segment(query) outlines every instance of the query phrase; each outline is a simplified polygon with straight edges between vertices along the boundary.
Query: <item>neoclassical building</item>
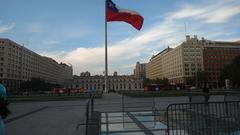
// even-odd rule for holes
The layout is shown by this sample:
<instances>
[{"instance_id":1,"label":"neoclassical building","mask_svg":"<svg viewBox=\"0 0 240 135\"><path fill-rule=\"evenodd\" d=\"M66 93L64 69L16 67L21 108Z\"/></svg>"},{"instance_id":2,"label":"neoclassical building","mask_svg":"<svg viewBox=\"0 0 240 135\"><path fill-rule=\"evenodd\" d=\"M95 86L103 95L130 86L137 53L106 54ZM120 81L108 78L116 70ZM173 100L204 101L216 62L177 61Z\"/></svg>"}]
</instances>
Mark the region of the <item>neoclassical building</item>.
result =
<instances>
[{"instance_id":1,"label":"neoclassical building","mask_svg":"<svg viewBox=\"0 0 240 135\"><path fill-rule=\"evenodd\" d=\"M105 87L104 82L104 76L100 75L96 75L94 76L73 76L73 78L71 79L66 80L65 84L65 88L68 88L72 89L77 88L82 88L86 90L104 90ZM143 80L141 79L134 79L134 77L133 76L125 75L119 75L121 76L114 74L116 75L110 76L108 76L109 86L108 86L110 91L112 90L116 91L125 90L143 90Z\"/></svg>"}]
</instances>

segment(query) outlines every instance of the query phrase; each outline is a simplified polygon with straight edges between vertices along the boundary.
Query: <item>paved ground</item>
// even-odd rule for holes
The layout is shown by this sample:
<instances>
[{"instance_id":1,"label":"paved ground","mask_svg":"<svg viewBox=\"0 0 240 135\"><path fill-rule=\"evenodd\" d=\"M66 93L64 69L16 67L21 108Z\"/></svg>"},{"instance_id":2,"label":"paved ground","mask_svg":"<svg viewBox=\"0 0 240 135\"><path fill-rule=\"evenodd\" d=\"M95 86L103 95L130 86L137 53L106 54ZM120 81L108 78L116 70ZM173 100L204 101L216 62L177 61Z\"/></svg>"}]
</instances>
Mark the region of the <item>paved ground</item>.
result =
<instances>
[{"instance_id":1,"label":"paved ground","mask_svg":"<svg viewBox=\"0 0 240 135\"><path fill-rule=\"evenodd\" d=\"M83 98L82 100L68 101L60 101L38 102L30 102L14 103L10 104L10 110L12 111L12 115L6 120L6 131L7 135L84 135L84 127L82 126L78 129L76 129L77 125L85 122L85 107L87 100ZM111 112L122 111L122 97L121 95L110 93L112 94L107 94L103 96L103 98L95 100L95 110L103 112ZM159 109L164 110L169 104L174 103L179 103L188 102L188 97L159 97L155 99L156 107ZM136 98L124 97L124 102L130 105L126 107L132 106L128 103L130 103L134 106L138 106L144 108L144 106L148 106L150 104L142 104L147 102L152 103L152 98ZM222 101L224 96L214 96L209 100L216 101Z\"/></svg>"}]
</instances>

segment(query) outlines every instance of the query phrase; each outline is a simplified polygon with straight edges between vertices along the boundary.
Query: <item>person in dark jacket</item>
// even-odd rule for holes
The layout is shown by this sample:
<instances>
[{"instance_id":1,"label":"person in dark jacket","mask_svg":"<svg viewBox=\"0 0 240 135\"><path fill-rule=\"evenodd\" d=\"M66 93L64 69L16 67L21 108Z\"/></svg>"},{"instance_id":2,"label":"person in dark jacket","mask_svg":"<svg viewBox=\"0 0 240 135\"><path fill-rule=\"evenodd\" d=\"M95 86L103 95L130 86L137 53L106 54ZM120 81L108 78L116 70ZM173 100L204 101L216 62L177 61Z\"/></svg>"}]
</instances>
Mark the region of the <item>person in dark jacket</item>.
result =
<instances>
[{"instance_id":1,"label":"person in dark jacket","mask_svg":"<svg viewBox=\"0 0 240 135\"><path fill-rule=\"evenodd\" d=\"M3 119L5 119L10 113L9 109L8 108L7 96L6 89L1 83L0 85L0 135L5 135L5 128Z\"/></svg>"}]
</instances>

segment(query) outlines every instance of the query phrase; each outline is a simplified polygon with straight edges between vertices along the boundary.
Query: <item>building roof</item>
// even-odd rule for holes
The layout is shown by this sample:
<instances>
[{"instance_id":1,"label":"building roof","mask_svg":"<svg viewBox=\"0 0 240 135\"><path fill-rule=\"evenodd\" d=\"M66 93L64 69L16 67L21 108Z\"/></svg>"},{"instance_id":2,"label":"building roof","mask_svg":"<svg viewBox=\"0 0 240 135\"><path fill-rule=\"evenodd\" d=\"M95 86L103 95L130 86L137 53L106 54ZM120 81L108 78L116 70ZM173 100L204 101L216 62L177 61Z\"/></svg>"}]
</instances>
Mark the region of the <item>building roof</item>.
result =
<instances>
[{"instance_id":1,"label":"building roof","mask_svg":"<svg viewBox=\"0 0 240 135\"><path fill-rule=\"evenodd\" d=\"M224 41L210 41L209 44L205 44L204 47L214 47L229 48L240 48L240 42L236 42Z\"/></svg>"},{"instance_id":2,"label":"building roof","mask_svg":"<svg viewBox=\"0 0 240 135\"><path fill-rule=\"evenodd\" d=\"M55 63L60 64L65 64L65 65L67 64L60 62L62 63L58 63L57 61L50 57L46 56L44 56L40 55L33 51L27 48L23 45L21 45L17 43L16 42L11 40L7 38L0 38L0 41L5 41L13 43L13 44L18 46L26 50L35 55L40 56L43 58L44 58Z\"/></svg>"},{"instance_id":3,"label":"building roof","mask_svg":"<svg viewBox=\"0 0 240 135\"><path fill-rule=\"evenodd\" d=\"M169 48L167 48L160 52L156 55L154 55L152 56L150 60L151 62L151 59L152 59L160 55L162 55L172 50L174 48L167 47Z\"/></svg>"}]
</instances>

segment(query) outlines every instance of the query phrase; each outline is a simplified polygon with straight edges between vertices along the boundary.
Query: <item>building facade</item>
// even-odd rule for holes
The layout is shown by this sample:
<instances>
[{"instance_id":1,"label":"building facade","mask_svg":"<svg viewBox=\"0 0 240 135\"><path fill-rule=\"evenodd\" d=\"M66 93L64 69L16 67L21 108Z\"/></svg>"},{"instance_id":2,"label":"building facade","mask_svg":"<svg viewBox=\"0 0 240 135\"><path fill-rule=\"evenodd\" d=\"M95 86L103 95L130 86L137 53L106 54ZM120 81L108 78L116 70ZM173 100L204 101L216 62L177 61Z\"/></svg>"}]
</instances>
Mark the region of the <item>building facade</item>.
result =
<instances>
[{"instance_id":1,"label":"building facade","mask_svg":"<svg viewBox=\"0 0 240 135\"><path fill-rule=\"evenodd\" d=\"M190 38L190 36L186 36L186 41L185 41L180 45L175 48L167 48L158 54L152 57L148 63L147 62L146 71L146 77L150 79L157 79L157 78L161 79L165 78L169 79L170 83L176 84L180 84L185 83L187 77L190 77L196 74L197 71L201 71L203 69L202 50L202 46L196 36L193 37L195 38Z\"/></svg>"},{"instance_id":2,"label":"building facade","mask_svg":"<svg viewBox=\"0 0 240 135\"><path fill-rule=\"evenodd\" d=\"M163 55L164 55L170 51L171 50L173 49L171 48L167 47L169 48L167 48L161 52L154 56L152 56L152 57L146 65L146 78L151 79L155 79L159 78L160 79L164 78L163 73Z\"/></svg>"},{"instance_id":3,"label":"building facade","mask_svg":"<svg viewBox=\"0 0 240 135\"><path fill-rule=\"evenodd\" d=\"M65 84L65 88L75 89L79 89L82 88L85 90L96 90L100 91L104 90L105 86L105 80L104 76L100 75L101 76L98 75L94 76L75 76L71 79L67 80ZM108 85L109 91L113 91L132 90L143 90L143 80L139 79L134 79L134 77L132 76L123 75L119 76L120 75L116 75L112 76L108 76L109 86Z\"/></svg>"},{"instance_id":4,"label":"building facade","mask_svg":"<svg viewBox=\"0 0 240 135\"><path fill-rule=\"evenodd\" d=\"M48 57L42 56L8 39L0 39L0 83L3 83L7 88L9 91L17 90L22 82L31 80L31 78L40 78L44 80L48 83L59 84L64 84L64 79L68 79L72 77L72 66L69 66L63 63L58 63L54 60L53 59Z\"/></svg>"},{"instance_id":5,"label":"building facade","mask_svg":"<svg viewBox=\"0 0 240 135\"><path fill-rule=\"evenodd\" d=\"M158 54L152 57L146 66L146 77L150 79L154 79L158 78L160 79L164 78L168 78L171 83L177 84L186 83L187 78L195 76L197 72L204 71L207 73L208 79L208 83L213 87L217 87L220 74L224 66L231 63L234 58L240 54L240 42L229 42L215 41L205 40L203 37L200 41L195 35L192 39L190 36L186 36L186 40L181 44L175 48L168 48L164 50Z\"/></svg>"},{"instance_id":6,"label":"building facade","mask_svg":"<svg viewBox=\"0 0 240 135\"><path fill-rule=\"evenodd\" d=\"M146 77L146 63L143 63L137 62L134 70L134 77L137 79L145 79Z\"/></svg>"},{"instance_id":7,"label":"building facade","mask_svg":"<svg viewBox=\"0 0 240 135\"><path fill-rule=\"evenodd\" d=\"M223 69L225 65L231 64L233 60L235 57L240 55L240 42L232 42L214 41L209 41L205 40L204 43L203 55L204 71L207 73L208 77L208 82L210 86L214 88L218 88L219 86L219 78Z\"/></svg>"},{"instance_id":8,"label":"building facade","mask_svg":"<svg viewBox=\"0 0 240 135\"><path fill-rule=\"evenodd\" d=\"M83 77L91 76L91 73L87 71L85 72L80 73L80 76Z\"/></svg>"},{"instance_id":9,"label":"building facade","mask_svg":"<svg viewBox=\"0 0 240 135\"><path fill-rule=\"evenodd\" d=\"M203 59L203 44L202 40L199 40L196 35L192 38L189 37L191 36L186 36L186 41L181 44L180 46L182 46L182 53L183 51L182 59L183 67L182 74L183 78L182 78L184 83L186 83L186 78L192 77L196 75L197 72L200 72L204 70Z\"/></svg>"}]
</instances>

